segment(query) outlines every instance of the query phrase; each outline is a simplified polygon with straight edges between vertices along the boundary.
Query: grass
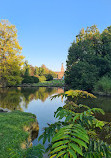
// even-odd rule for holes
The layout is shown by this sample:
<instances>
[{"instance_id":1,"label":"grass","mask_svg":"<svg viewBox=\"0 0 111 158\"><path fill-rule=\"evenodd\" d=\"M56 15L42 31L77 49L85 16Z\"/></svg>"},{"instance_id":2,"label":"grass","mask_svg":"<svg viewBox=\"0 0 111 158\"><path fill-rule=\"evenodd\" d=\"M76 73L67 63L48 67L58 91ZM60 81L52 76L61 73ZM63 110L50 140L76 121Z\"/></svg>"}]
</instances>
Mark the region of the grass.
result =
<instances>
[{"instance_id":1,"label":"grass","mask_svg":"<svg viewBox=\"0 0 111 158\"><path fill-rule=\"evenodd\" d=\"M28 113L17 111L13 111L15 112L4 113L0 113L0 158L10 158L15 157L13 158L19 157L19 153L21 158L25 156L23 156L25 150L24 150L27 144L30 137L30 132L25 130L25 128L29 129L36 121L36 116L30 113Z\"/></svg>"},{"instance_id":2,"label":"grass","mask_svg":"<svg viewBox=\"0 0 111 158\"><path fill-rule=\"evenodd\" d=\"M65 82L63 81L65 80L53 80L51 81L45 81L37 83L34 83L33 86L37 86L46 87L44 86L49 87L63 87Z\"/></svg>"}]
</instances>

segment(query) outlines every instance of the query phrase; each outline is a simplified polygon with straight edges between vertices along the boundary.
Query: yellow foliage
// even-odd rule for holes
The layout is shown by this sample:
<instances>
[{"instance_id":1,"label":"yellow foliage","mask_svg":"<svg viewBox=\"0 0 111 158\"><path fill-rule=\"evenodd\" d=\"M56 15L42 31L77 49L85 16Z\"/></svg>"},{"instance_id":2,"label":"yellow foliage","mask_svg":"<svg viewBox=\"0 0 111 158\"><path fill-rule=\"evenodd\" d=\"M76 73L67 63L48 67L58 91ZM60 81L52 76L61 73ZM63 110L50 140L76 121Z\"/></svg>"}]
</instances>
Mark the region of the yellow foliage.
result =
<instances>
[{"instance_id":1,"label":"yellow foliage","mask_svg":"<svg viewBox=\"0 0 111 158\"><path fill-rule=\"evenodd\" d=\"M2 84L3 85L14 85L20 82L21 81L20 72L21 67L23 64L24 55L23 57L21 54L22 47L19 44L18 40L17 39L17 31L14 25L11 24L7 21L9 20L1 20L0 25L0 81Z\"/></svg>"},{"instance_id":2,"label":"yellow foliage","mask_svg":"<svg viewBox=\"0 0 111 158\"><path fill-rule=\"evenodd\" d=\"M73 98L85 98L92 97L90 98L95 98L97 97L92 94L87 92L88 91L76 90L68 90L70 91L66 91L65 93L67 96L71 96Z\"/></svg>"}]
</instances>

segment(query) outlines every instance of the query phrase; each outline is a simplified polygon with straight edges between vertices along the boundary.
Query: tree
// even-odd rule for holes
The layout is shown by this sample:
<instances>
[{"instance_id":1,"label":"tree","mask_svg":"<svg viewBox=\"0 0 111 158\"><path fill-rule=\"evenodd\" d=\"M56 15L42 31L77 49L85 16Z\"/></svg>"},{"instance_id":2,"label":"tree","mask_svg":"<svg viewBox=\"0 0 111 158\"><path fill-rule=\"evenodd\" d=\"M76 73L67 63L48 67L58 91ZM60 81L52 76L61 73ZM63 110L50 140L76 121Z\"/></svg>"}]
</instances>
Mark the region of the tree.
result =
<instances>
[{"instance_id":1,"label":"tree","mask_svg":"<svg viewBox=\"0 0 111 158\"><path fill-rule=\"evenodd\" d=\"M8 22L8 20L1 20L0 25L0 82L2 86L10 86L15 85L20 83L22 79L22 77L20 77L21 73L21 67L23 64L23 58L24 58L21 54L22 47L19 44L17 38L17 32L16 27Z\"/></svg>"},{"instance_id":2,"label":"tree","mask_svg":"<svg viewBox=\"0 0 111 158\"><path fill-rule=\"evenodd\" d=\"M85 32L83 28L78 35L76 37L76 41L74 41L69 49L68 57L67 62L67 66L65 74L65 80L66 84L72 88L74 88L91 91L92 90L93 90L95 83L102 77L106 75L110 76L111 77L111 34L111 27L109 27L103 31L102 35L94 24L93 26L89 27L85 30Z\"/></svg>"}]
</instances>

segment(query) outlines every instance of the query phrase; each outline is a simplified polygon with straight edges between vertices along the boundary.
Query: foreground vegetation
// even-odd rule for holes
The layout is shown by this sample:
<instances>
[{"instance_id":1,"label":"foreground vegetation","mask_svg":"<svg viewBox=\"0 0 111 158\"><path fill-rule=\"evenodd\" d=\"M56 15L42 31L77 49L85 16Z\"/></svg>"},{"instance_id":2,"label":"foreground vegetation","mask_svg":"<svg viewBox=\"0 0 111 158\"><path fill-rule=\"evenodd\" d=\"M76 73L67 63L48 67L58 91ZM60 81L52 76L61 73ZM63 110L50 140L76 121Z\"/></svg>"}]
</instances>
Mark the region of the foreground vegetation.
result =
<instances>
[{"instance_id":1,"label":"foreground vegetation","mask_svg":"<svg viewBox=\"0 0 111 158\"><path fill-rule=\"evenodd\" d=\"M26 113L18 111L12 111L14 112L4 113L0 113L0 158L1 158L22 157L20 158L24 157L25 151L26 148L31 146L31 134L32 130L38 131L38 125L36 120L36 116L30 113Z\"/></svg>"},{"instance_id":2,"label":"foreground vegetation","mask_svg":"<svg viewBox=\"0 0 111 158\"><path fill-rule=\"evenodd\" d=\"M45 150L50 152L49 153L50 158L55 158L53 157L60 158L77 158L81 157L88 158L110 158L111 156L111 146L99 138L99 136L97 132L97 128L98 129L102 130L107 124L106 122L98 120L95 116L96 113L100 113L104 115L104 111L102 109L98 108L92 108L92 109L87 106L80 104L78 104L79 99L82 98L89 98L87 97L95 98L95 96L85 91L75 90L70 90L63 93L62 93L53 97L53 98L61 96L61 95L67 97L68 99L65 104L63 108L61 107L58 108L54 116L59 119L59 121L49 125L49 127L44 128L44 133L38 138L40 139L38 140L43 139L43 145L48 139L49 145L49 147ZM108 138L111 137L111 135L108 135ZM63 118L65 119L63 122Z\"/></svg>"}]
</instances>

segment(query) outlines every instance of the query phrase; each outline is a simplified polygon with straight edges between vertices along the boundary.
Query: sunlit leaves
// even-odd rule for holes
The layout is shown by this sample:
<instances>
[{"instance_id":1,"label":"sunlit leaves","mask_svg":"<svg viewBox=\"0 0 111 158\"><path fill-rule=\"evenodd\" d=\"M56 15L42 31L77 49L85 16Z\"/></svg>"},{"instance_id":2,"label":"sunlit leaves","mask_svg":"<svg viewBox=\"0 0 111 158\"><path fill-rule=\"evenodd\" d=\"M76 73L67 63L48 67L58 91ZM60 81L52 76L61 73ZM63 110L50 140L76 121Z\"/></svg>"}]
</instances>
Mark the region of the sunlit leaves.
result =
<instances>
[{"instance_id":1,"label":"sunlit leaves","mask_svg":"<svg viewBox=\"0 0 111 158\"><path fill-rule=\"evenodd\" d=\"M20 72L21 67L23 64L23 58L25 58L21 55L21 51L22 49L19 44L17 38L17 31L14 25L11 25L8 21L4 20L1 20L0 25L0 75L1 73L0 84L1 82L2 86L11 85L15 85L20 83L22 79L20 76L21 70Z\"/></svg>"}]
</instances>

